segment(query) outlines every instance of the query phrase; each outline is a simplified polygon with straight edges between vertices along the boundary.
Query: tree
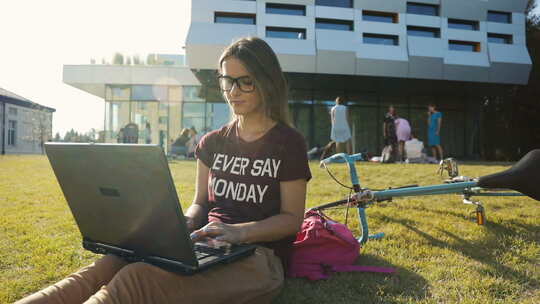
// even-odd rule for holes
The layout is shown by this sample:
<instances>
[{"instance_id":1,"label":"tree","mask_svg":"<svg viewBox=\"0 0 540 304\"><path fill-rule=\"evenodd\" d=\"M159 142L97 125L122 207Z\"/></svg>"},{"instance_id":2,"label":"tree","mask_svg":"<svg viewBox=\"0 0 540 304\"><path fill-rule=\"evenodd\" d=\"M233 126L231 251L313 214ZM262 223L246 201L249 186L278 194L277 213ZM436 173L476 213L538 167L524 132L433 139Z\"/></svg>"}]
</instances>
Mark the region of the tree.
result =
<instances>
[{"instance_id":1,"label":"tree","mask_svg":"<svg viewBox=\"0 0 540 304\"><path fill-rule=\"evenodd\" d=\"M57 142L61 142L62 140L62 139L59 133L57 132L54 138L54 141Z\"/></svg>"},{"instance_id":2,"label":"tree","mask_svg":"<svg viewBox=\"0 0 540 304\"><path fill-rule=\"evenodd\" d=\"M48 141L52 138L52 112L47 108L36 103L31 103L31 105L27 111L25 111L25 116L24 120L25 126L25 133L23 137L26 141L31 142L35 150L37 148L42 153L44 153L44 143Z\"/></svg>"},{"instance_id":3,"label":"tree","mask_svg":"<svg viewBox=\"0 0 540 304\"><path fill-rule=\"evenodd\" d=\"M113 64L118 65L123 65L124 63L124 56L120 53L116 52L113 57Z\"/></svg>"}]
</instances>

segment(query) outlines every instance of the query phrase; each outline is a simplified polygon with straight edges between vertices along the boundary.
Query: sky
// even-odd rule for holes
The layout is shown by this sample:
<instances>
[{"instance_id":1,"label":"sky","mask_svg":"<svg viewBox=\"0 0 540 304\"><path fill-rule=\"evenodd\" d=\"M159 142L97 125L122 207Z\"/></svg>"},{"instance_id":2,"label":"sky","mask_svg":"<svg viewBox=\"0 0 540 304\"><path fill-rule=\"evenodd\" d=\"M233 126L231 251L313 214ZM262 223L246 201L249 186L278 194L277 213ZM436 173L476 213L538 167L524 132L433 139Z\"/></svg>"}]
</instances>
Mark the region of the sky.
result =
<instances>
[{"instance_id":1,"label":"sky","mask_svg":"<svg viewBox=\"0 0 540 304\"><path fill-rule=\"evenodd\" d=\"M154 0L150 1L130 0L32 0L0 0L0 17L0 87L43 105L57 109L53 116L53 137L58 131L62 136L72 128L79 132L88 132L91 128L102 129L104 116L104 101L100 98L70 86L62 82L62 68L64 64L89 64L92 57L99 64L104 57L110 62L115 51L130 55L140 54L140 58L146 58L146 53L161 53L180 54L182 50L189 26L191 0Z\"/></svg>"},{"instance_id":2,"label":"sky","mask_svg":"<svg viewBox=\"0 0 540 304\"><path fill-rule=\"evenodd\" d=\"M104 101L100 98L70 86L62 82L62 70L64 64L89 64L92 57L99 64L104 57L110 62L115 52L131 55L139 54L142 59L149 53L180 54L189 28L190 8L191 0L154 0L150 1L128 0L51 0L47 1L35 0L0 0L0 9L1 14L0 23L0 87L38 103L56 109L53 115L53 137L58 131L62 136L72 128L79 132L87 132L92 128L103 129L104 109Z\"/></svg>"}]
</instances>

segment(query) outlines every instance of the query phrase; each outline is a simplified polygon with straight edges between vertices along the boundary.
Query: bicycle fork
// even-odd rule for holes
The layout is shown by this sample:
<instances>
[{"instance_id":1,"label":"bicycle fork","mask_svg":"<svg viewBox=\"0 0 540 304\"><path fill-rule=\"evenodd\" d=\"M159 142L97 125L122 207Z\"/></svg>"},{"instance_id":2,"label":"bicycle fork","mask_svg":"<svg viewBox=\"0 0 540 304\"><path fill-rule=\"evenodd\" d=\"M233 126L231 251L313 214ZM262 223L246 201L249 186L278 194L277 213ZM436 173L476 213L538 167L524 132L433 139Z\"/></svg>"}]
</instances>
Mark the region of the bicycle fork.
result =
<instances>
[{"instance_id":1,"label":"bicycle fork","mask_svg":"<svg viewBox=\"0 0 540 304\"><path fill-rule=\"evenodd\" d=\"M463 201L464 204L467 204L476 206L476 210L470 213L475 215L476 221L478 225L485 225L485 209L483 205L482 205L480 201L474 201L470 199L470 196L464 196Z\"/></svg>"}]
</instances>

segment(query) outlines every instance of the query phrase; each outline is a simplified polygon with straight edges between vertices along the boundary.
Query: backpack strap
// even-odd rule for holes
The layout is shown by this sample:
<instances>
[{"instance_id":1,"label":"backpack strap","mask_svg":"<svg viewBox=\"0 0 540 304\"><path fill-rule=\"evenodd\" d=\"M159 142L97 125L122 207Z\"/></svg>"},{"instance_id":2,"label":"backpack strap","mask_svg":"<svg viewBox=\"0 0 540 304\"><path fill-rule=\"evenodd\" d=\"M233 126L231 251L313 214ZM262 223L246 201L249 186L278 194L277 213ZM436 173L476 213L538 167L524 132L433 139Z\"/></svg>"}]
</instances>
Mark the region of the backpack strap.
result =
<instances>
[{"instance_id":1,"label":"backpack strap","mask_svg":"<svg viewBox=\"0 0 540 304\"><path fill-rule=\"evenodd\" d=\"M383 273L392 274L396 272L394 268L382 267L370 266L348 265L337 265L332 267L332 270L336 272L364 272Z\"/></svg>"}]
</instances>

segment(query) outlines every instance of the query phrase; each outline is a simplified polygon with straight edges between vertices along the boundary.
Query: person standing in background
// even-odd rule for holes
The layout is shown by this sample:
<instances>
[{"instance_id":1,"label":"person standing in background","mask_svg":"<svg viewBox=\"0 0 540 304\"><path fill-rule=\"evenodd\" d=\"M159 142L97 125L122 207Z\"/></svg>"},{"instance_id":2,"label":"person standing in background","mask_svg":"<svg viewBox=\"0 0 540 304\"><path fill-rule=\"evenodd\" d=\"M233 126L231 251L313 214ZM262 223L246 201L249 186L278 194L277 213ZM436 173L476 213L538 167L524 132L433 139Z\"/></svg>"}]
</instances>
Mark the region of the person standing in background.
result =
<instances>
[{"instance_id":1,"label":"person standing in background","mask_svg":"<svg viewBox=\"0 0 540 304\"><path fill-rule=\"evenodd\" d=\"M120 128L120 129L117 134L117 143L124 143L124 128Z\"/></svg>"},{"instance_id":2,"label":"person standing in background","mask_svg":"<svg viewBox=\"0 0 540 304\"><path fill-rule=\"evenodd\" d=\"M187 143L186 144L188 150L187 153L187 157L195 157L195 148L197 148L197 145L203 134L199 134L193 125L192 127L188 129L189 131L189 139Z\"/></svg>"},{"instance_id":3,"label":"person standing in background","mask_svg":"<svg viewBox=\"0 0 540 304\"><path fill-rule=\"evenodd\" d=\"M438 160L443 160L443 150L440 141L440 131L442 123L442 113L436 110L436 104L428 104L428 144L432 149L433 158L434 156Z\"/></svg>"},{"instance_id":4,"label":"person standing in background","mask_svg":"<svg viewBox=\"0 0 540 304\"><path fill-rule=\"evenodd\" d=\"M332 107L330 112L331 116L331 140L336 142L336 153L340 153L344 152L351 155L351 140L350 119L349 113L347 107L345 106L345 102L344 97L338 96L335 101L336 105Z\"/></svg>"},{"instance_id":5,"label":"person standing in background","mask_svg":"<svg viewBox=\"0 0 540 304\"><path fill-rule=\"evenodd\" d=\"M146 122L145 131L145 143L147 144L151 144L152 139L151 138L151 130L150 123L148 122Z\"/></svg>"},{"instance_id":6,"label":"person standing in background","mask_svg":"<svg viewBox=\"0 0 540 304\"><path fill-rule=\"evenodd\" d=\"M397 160L397 139L395 119L397 118L395 108L391 105L390 105L386 114L383 121L383 127L384 147L383 151L390 152L384 155L388 155L388 162L393 162Z\"/></svg>"},{"instance_id":7,"label":"person standing in background","mask_svg":"<svg viewBox=\"0 0 540 304\"><path fill-rule=\"evenodd\" d=\"M405 161L406 157L405 148L405 142L411 138L411 128L409 122L405 119L398 116L396 112L394 117L396 117L394 121L396 129L396 134L398 145L398 161Z\"/></svg>"}]
</instances>

